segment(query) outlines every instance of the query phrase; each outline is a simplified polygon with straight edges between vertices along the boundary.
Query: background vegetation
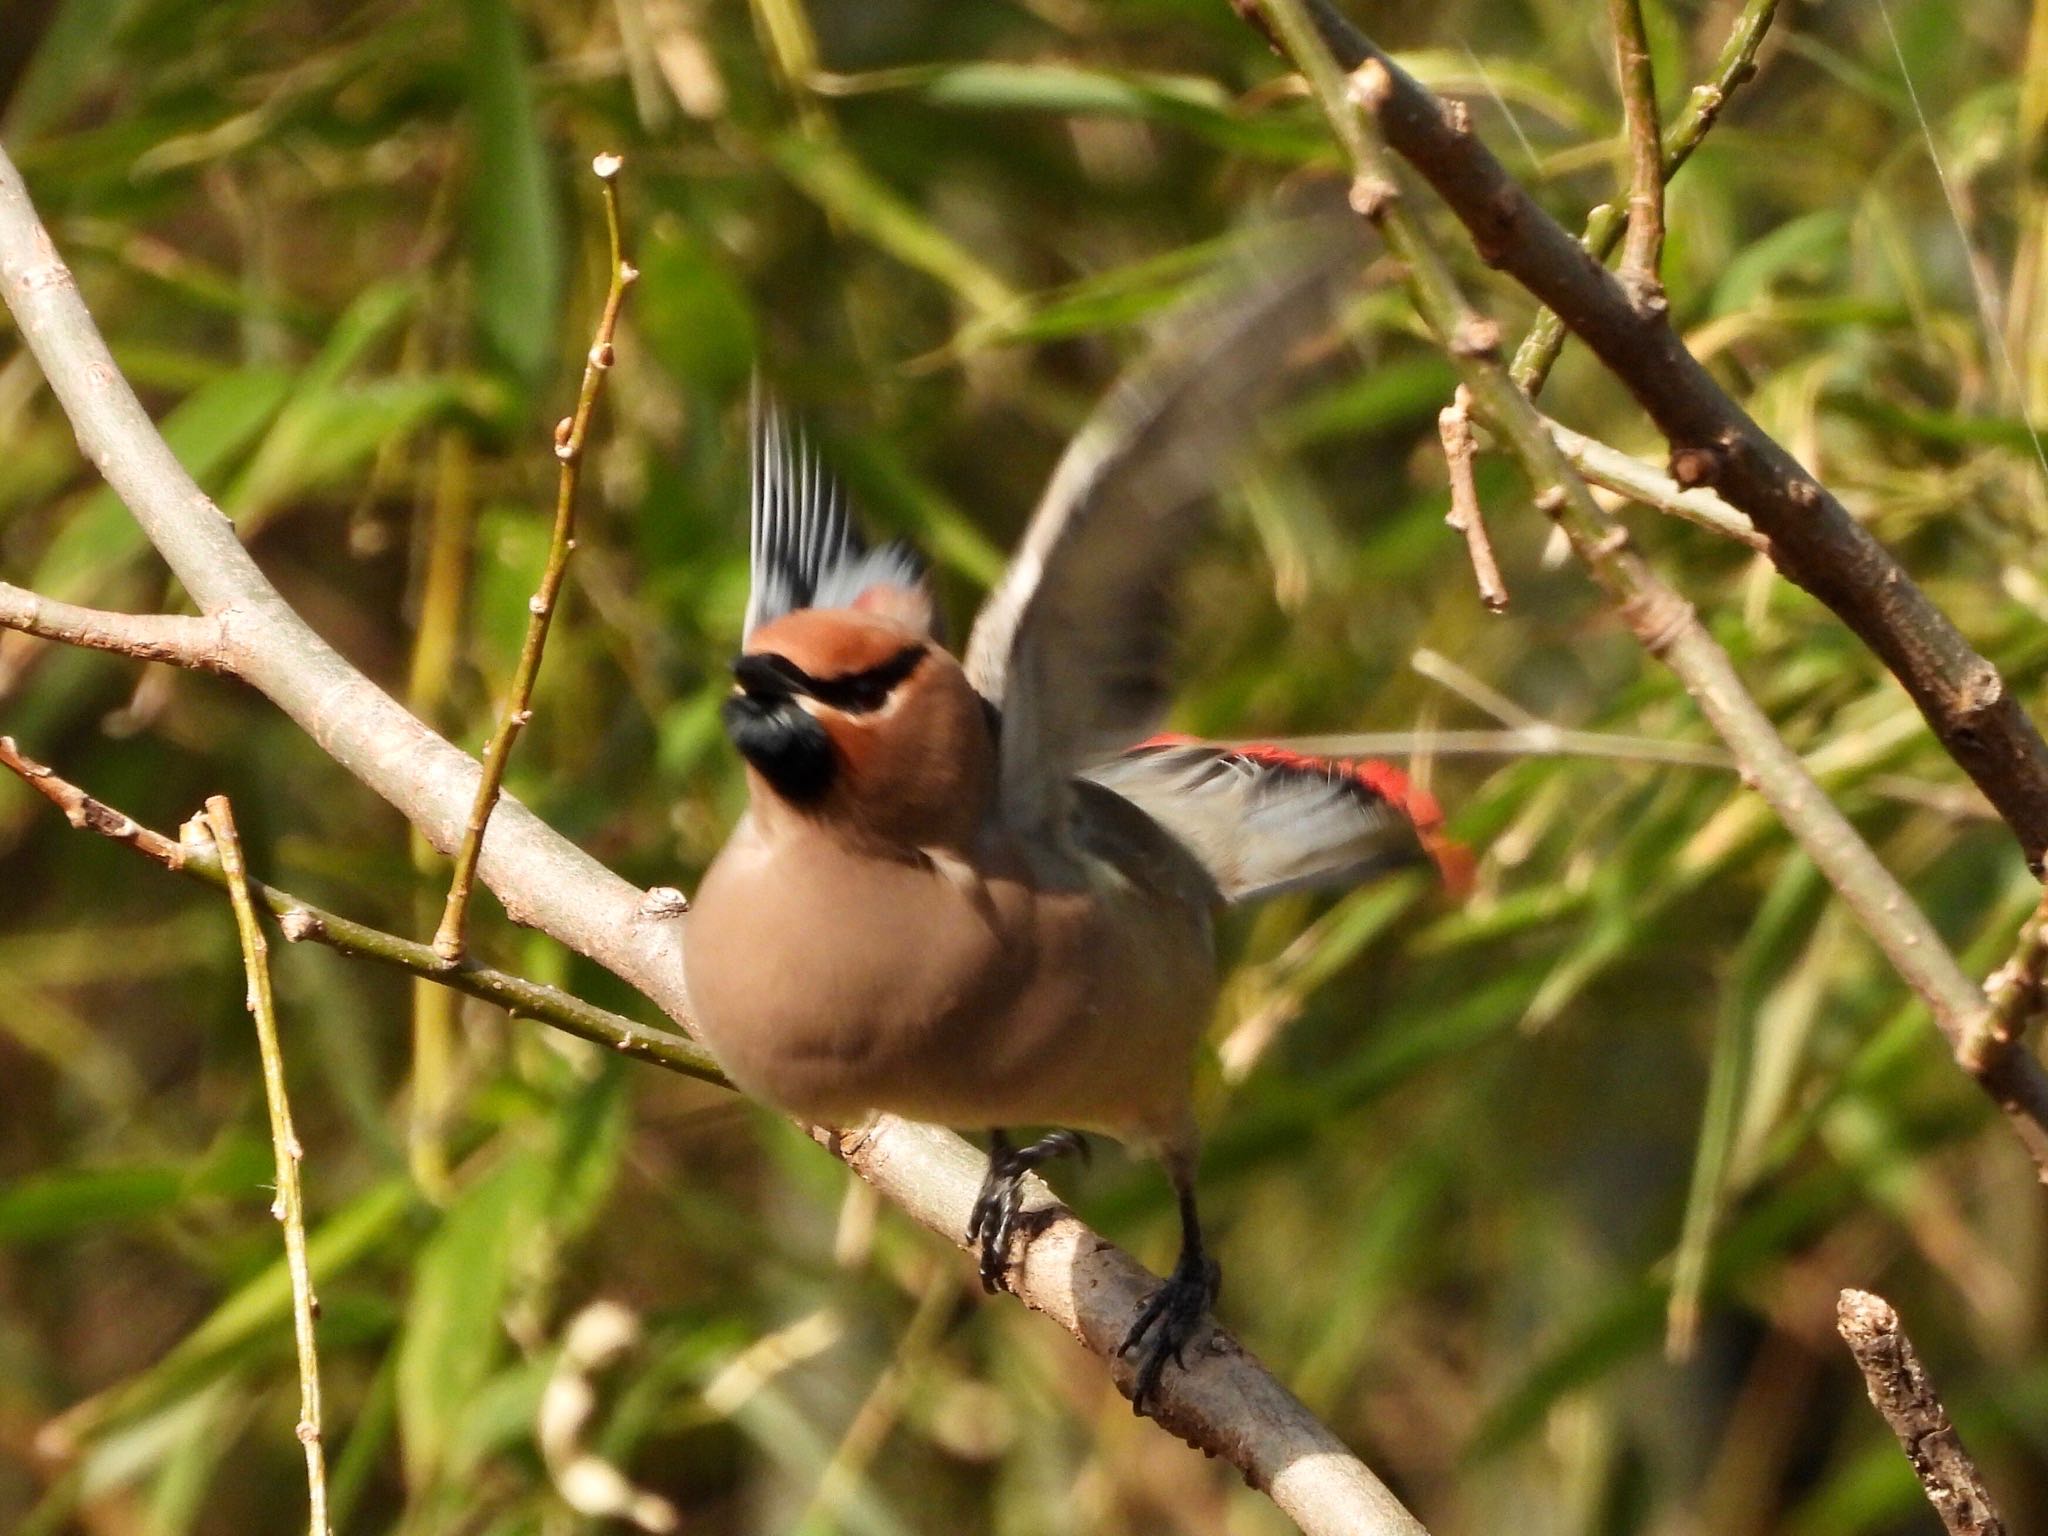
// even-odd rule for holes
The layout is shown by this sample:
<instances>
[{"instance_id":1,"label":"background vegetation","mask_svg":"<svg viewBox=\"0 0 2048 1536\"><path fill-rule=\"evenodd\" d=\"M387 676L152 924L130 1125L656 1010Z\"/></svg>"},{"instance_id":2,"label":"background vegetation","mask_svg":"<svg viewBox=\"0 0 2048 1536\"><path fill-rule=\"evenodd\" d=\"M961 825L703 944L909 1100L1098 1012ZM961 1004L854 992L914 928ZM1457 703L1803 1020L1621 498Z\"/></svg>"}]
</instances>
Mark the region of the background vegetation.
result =
<instances>
[{"instance_id":1,"label":"background vegetation","mask_svg":"<svg viewBox=\"0 0 2048 1536\"><path fill-rule=\"evenodd\" d=\"M1069 432L1220 240L1336 160L1319 120L1221 0L826 0L265 4L248 0L7 0L0 24L0 125L117 353L182 455L315 627L458 741L478 745L514 657L546 537L549 426L568 405L604 272L591 154L622 149L634 291L598 436L581 549L510 787L632 879L691 885L739 808L742 788L714 721L744 598L742 401L756 361L809 421L874 528L924 545L961 629ZM1831 1331L1837 1288L1869 1285L1899 1303L2017 1530L2048 1522L2048 1246L2029 1166L1898 983L1716 754L1688 700L1618 627L1498 461L1481 470L1514 606L1486 615L1445 511L1434 419L1452 376L1392 291L1366 292L1333 355L1191 563L1182 728L1216 735L1480 727L1519 713L1616 737L1608 757L1416 758L1482 860L1478 894L1456 911L1419 881L1232 921L1205 1183L1231 1323L1439 1532L1850 1534L1932 1530L1918 1492ZM1013 1303L983 1304L963 1258L899 1220L772 1114L330 955L294 948L277 965L321 1289L337 1531L571 1532L579 1450L608 1460L702 1531L1273 1532L1281 1516L1126 1409L1090 1358ZM304 1525L294 1372L260 1085L227 905L66 826L15 785L0 783L0 1526L29 1533L287 1532ZM1890 545L2034 705L2048 662L2048 465L2024 424L2048 393L2042 133L2048 114L2048 26L2014 1L1788 4L1746 90L1673 187L1667 283L1693 347ZM354 916L426 935L446 876L392 813L237 685L5 638L0 726L98 794L162 829L229 791L260 874ZM2001 959L2036 887L1898 689L1833 620L1739 546L1634 512L1643 543L1703 609L1772 713L1977 971ZM1363 14L1572 225L1623 178L1611 44L1600 9L1556 0L1448 0ZM12 332L0 346L0 573L47 594L114 608L162 603L163 569L87 465ZM1174 1220L1157 1172L1111 1156L1060 1181L1089 1219L1163 1264ZM1615 386L1571 349L1544 398L1570 424L1652 457L1658 444ZM1709 69L1734 5L1649 5L1666 105ZM617 984L479 906L486 955L631 1011ZM626 1309L637 1336L593 1365L599 1305ZM1470 263L1469 281L1515 335L1529 308ZM579 1380L596 1393L587 1422L561 1417Z\"/></svg>"}]
</instances>

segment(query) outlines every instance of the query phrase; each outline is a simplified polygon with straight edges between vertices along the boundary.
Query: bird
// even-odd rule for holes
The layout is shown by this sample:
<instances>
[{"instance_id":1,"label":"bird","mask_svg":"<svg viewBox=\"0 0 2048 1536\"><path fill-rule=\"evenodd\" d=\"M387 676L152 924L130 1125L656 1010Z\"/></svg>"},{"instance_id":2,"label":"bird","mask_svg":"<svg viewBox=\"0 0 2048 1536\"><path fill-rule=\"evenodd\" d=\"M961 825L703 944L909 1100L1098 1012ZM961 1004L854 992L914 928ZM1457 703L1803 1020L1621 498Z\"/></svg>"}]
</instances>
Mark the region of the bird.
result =
<instances>
[{"instance_id":1,"label":"bird","mask_svg":"<svg viewBox=\"0 0 2048 1536\"><path fill-rule=\"evenodd\" d=\"M1192 1076L1219 990L1212 927L1218 909L1291 889L1348 889L1407 866L1433 863L1457 885L1470 857L1446 836L1439 806L1394 767L1158 733L1170 692L1173 578L1178 556L1300 343L1329 317L1333 263L1293 256L1260 282L1175 318L1160 343L1113 388L1063 455L1013 558L958 656L947 648L923 564L903 543L867 546L842 488L756 385L751 434L750 596L721 722L744 766L749 806L699 882L683 932L684 985L700 1035L740 1089L809 1123L848 1127L880 1112L988 1134L989 1166L966 1233L988 1291L1007 1284L1027 1173L1103 1134L1162 1162L1179 1206L1181 1252L1124 1337L1134 1412L1154 1406L1168 1361L1181 1366L1221 1284L1198 1218ZM1020 1146L1019 1127L1050 1128Z\"/></svg>"}]
</instances>

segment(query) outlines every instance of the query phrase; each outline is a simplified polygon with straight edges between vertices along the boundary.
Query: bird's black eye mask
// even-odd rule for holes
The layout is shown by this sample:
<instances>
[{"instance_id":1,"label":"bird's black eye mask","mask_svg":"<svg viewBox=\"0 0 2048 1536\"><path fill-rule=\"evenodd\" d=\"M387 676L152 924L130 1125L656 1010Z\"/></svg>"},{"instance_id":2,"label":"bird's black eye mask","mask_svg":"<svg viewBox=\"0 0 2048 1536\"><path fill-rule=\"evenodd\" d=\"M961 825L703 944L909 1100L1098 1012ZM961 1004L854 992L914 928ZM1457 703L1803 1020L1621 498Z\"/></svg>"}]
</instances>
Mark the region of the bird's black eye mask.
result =
<instances>
[{"instance_id":1,"label":"bird's black eye mask","mask_svg":"<svg viewBox=\"0 0 2048 1536\"><path fill-rule=\"evenodd\" d=\"M733 664L733 674L738 685L749 694L777 697L805 695L841 712L856 714L871 712L881 707L895 689L916 671L927 655L927 646L913 643L871 668L827 678L814 677L781 655L766 652L742 654Z\"/></svg>"}]
</instances>

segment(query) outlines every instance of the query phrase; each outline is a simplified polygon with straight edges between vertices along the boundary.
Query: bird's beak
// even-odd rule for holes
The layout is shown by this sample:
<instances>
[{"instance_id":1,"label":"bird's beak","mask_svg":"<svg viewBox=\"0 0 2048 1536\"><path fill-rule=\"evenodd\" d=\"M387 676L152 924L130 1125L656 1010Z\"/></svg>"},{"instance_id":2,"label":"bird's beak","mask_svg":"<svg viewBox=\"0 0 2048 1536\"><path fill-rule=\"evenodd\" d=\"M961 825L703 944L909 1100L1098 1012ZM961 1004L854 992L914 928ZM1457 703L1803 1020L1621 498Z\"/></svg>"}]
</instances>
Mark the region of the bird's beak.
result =
<instances>
[{"instance_id":1,"label":"bird's beak","mask_svg":"<svg viewBox=\"0 0 2048 1536\"><path fill-rule=\"evenodd\" d=\"M731 667L737 687L747 695L764 701L783 700L812 693L811 682L807 675L784 658L770 653L747 653L736 658Z\"/></svg>"}]
</instances>

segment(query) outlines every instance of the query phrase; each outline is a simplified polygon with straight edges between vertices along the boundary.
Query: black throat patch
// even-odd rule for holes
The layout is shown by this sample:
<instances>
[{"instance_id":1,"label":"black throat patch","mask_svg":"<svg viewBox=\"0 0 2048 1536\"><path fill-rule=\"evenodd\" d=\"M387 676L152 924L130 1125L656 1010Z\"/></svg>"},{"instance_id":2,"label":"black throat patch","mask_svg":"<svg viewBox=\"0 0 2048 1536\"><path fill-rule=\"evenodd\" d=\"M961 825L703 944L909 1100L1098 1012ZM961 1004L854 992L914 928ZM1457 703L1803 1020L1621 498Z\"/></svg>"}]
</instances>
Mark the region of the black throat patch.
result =
<instances>
[{"instance_id":1,"label":"black throat patch","mask_svg":"<svg viewBox=\"0 0 2048 1536\"><path fill-rule=\"evenodd\" d=\"M829 790L839 770L834 750L825 728L790 697L739 692L725 700L721 709L722 724L737 750L785 800L795 804L813 803Z\"/></svg>"}]
</instances>

